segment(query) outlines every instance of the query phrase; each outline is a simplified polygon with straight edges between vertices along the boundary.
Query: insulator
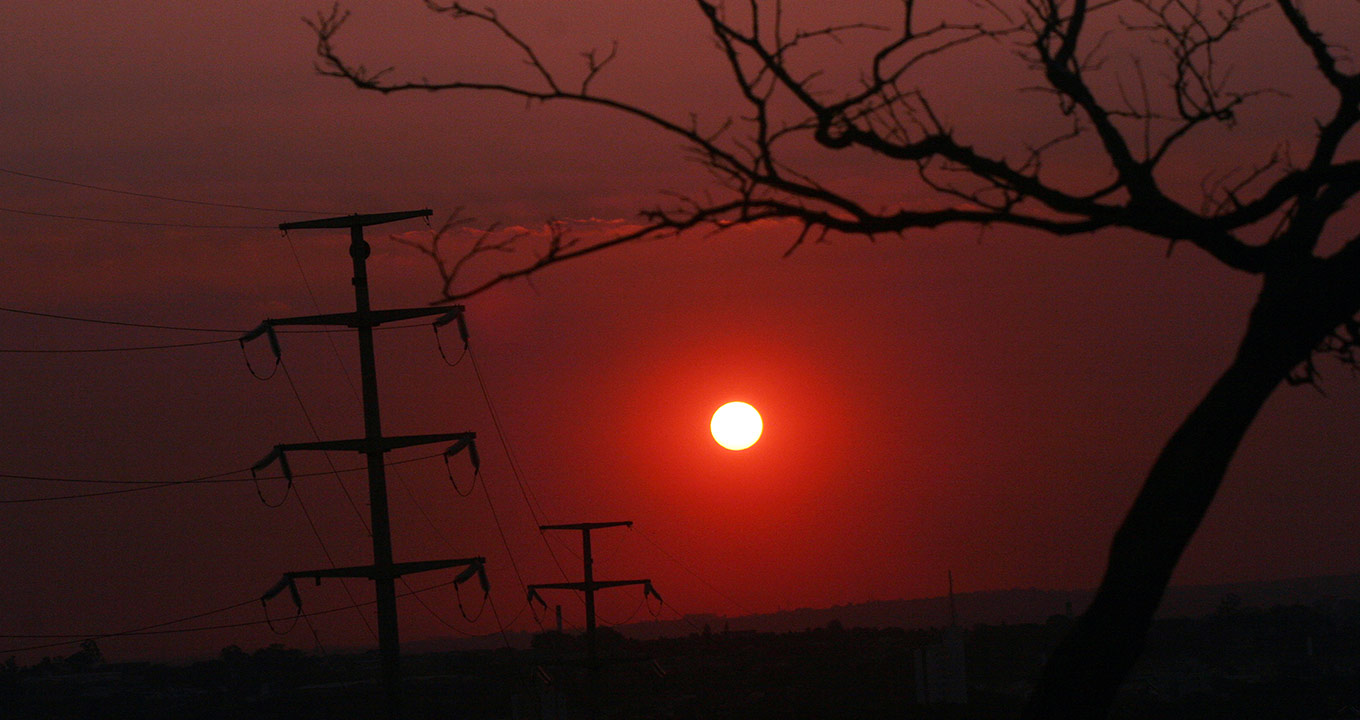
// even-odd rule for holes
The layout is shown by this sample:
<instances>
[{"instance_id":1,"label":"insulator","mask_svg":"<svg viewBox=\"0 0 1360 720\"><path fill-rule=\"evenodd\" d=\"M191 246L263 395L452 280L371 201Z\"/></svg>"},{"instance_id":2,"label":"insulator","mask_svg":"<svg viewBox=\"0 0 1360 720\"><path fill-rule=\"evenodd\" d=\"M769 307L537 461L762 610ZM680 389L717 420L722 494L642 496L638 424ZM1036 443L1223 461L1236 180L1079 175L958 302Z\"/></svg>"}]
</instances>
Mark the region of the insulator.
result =
<instances>
[{"instance_id":1,"label":"insulator","mask_svg":"<svg viewBox=\"0 0 1360 720\"><path fill-rule=\"evenodd\" d=\"M301 598L293 577L289 575L284 575L279 581L261 596L261 602L263 603L271 599L281 593L285 588L289 590L291 598L298 609L301 610Z\"/></svg>"},{"instance_id":2,"label":"insulator","mask_svg":"<svg viewBox=\"0 0 1360 720\"><path fill-rule=\"evenodd\" d=\"M293 475L286 455L281 446L278 451L278 458L281 470L287 481L288 486L291 488L293 481Z\"/></svg>"},{"instance_id":3,"label":"insulator","mask_svg":"<svg viewBox=\"0 0 1360 720\"><path fill-rule=\"evenodd\" d=\"M266 335L269 343L270 349L276 360L281 358L281 350L278 338L271 320L266 320L254 329L239 338L239 343L243 346L261 335Z\"/></svg>"},{"instance_id":4,"label":"insulator","mask_svg":"<svg viewBox=\"0 0 1360 720\"><path fill-rule=\"evenodd\" d=\"M480 459L474 439L469 439L468 443L469 459L476 473L480 473Z\"/></svg>"},{"instance_id":5,"label":"insulator","mask_svg":"<svg viewBox=\"0 0 1360 720\"><path fill-rule=\"evenodd\" d=\"M288 586L290 580L287 576L283 576L277 583L262 594L261 598L262 602L266 601L273 598L281 592Z\"/></svg>"},{"instance_id":6,"label":"insulator","mask_svg":"<svg viewBox=\"0 0 1360 720\"><path fill-rule=\"evenodd\" d=\"M251 469L252 475L257 473L271 464L277 459L282 456L282 447L276 445L264 458L253 465Z\"/></svg>"},{"instance_id":7,"label":"insulator","mask_svg":"<svg viewBox=\"0 0 1360 720\"><path fill-rule=\"evenodd\" d=\"M446 459L456 454L465 448L469 451L469 459L475 471L480 471L480 457L475 444L475 433L470 432L464 434L454 443L445 450L444 455Z\"/></svg>"},{"instance_id":8,"label":"insulator","mask_svg":"<svg viewBox=\"0 0 1360 720\"><path fill-rule=\"evenodd\" d=\"M266 333L270 348L276 359L281 359L281 349L277 335L272 324L268 324Z\"/></svg>"},{"instance_id":9,"label":"insulator","mask_svg":"<svg viewBox=\"0 0 1360 720\"><path fill-rule=\"evenodd\" d=\"M464 310L462 306L458 306L453 308L433 321L433 327L438 328L443 326L460 318Z\"/></svg>"},{"instance_id":10,"label":"insulator","mask_svg":"<svg viewBox=\"0 0 1360 720\"><path fill-rule=\"evenodd\" d=\"M468 345L470 336L464 315L460 312L456 319L458 329L460 338L466 347Z\"/></svg>"},{"instance_id":11,"label":"insulator","mask_svg":"<svg viewBox=\"0 0 1360 720\"><path fill-rule=\"evenodd\" d=\"M460 585L464 582L472 578L477 572L481 565L481 563L474 561L469 564L453 581L455 585Z\"/></svg>"}]
</instances>

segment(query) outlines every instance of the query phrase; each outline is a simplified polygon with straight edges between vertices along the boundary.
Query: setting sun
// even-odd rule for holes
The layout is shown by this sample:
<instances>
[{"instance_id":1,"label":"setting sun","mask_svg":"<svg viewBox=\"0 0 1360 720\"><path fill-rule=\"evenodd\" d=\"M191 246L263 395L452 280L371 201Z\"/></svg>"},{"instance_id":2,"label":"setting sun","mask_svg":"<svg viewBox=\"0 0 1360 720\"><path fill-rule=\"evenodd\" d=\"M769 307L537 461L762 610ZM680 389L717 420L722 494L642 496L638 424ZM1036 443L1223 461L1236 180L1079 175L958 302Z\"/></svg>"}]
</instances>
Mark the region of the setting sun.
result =
<instances>
[{"instance_id":1,"label":"setting sun","mask_svg":"<svg viewBox=\"0 0 1360 720\"><path fill-rule=\"evenodd\" d=\"M718 409L712 417L710 426L713 437L722 446L730 450L743 450L753 445L761 436L763 428L762 418L753 406L744 402L729 402Z\"/></svg>"}]
</instances>

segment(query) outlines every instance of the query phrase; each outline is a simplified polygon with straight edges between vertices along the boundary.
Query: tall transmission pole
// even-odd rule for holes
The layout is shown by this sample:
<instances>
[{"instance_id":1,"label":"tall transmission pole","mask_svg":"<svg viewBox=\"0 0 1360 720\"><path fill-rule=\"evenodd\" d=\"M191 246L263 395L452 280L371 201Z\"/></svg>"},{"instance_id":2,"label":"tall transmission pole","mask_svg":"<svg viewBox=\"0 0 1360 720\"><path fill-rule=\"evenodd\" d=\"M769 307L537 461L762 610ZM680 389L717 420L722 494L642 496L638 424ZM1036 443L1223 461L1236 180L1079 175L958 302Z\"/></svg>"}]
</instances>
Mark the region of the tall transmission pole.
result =
<instances>
[{"instance_id":1,"label":"tall transmission pole","mask_svg":"<svg viewBox=\"0 0 1360 720\"><path fill-rule=\"evenodd\" d=\"M298 443L279 445L253 468L255 472L278 460L285 475L289 475L286 452L304 450L348 450L365 454L367 461L373 565L290 572L262 597L266 600L288 588L298 603L295 578L356 577L371 579L375 584L382 682L388 718L395 720L401 716L400 653L395 580L406 574L456 567L466 568L454 581L459 584L475 575L487 589L483 557L395 563L391 537L384 454L395 449L417 445L451 442L445 456L467 449L474 465L478 465L473 432L384 437L382 433L372 328L385 323L441 314L435 325L457 320L465 341L466 333L462 305L375 311L371 309L366 261L372 250L363 237L363 227L432 215L431 209L402 212L354 215L281 224L280 230L349 228L355 300L355 312L267 320L241 339L242 344L265 334L277 359L280 350L274 327L282 325L314 325L347 326L357 330L365 436L360 439Z\"/></svg>"}]
</instances>

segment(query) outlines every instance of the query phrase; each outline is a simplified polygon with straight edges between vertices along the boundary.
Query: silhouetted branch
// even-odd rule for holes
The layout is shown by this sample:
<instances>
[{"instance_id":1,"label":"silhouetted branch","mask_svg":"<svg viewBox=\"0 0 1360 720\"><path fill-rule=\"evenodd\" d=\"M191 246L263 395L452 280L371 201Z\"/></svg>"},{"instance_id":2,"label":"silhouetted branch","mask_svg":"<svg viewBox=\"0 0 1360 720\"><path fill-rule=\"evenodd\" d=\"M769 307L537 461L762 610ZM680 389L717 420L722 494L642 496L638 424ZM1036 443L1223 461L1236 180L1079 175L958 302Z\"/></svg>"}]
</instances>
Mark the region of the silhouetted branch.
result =
<instances>
[{"instance_id":1,"label":"silhouetted branch","mask_svg":"<svg viewBox=\"0 0 1360 720\"><path fill-rule=\"evenodd\" d=\"M1052 656L1027 710L1027 717L1103 717L1134 660L1174 567L1201 521L1246 430L1278 384L1317 382L1316 359L1326 354L1355 369L1360 338L1360 239L1337 221L1360 191L1360 159L1355 159L1355 127L1360 121L1360 74L1346 72L1335 49L1294 0L978 0L945 6L952 21L921 22L914 0L901 0L900 22L891 27L853 22L790 30L781 1L748 0L733 12L716 0L692 0L721 56L743 112L704 124L696 114L678 120L626 99L596 93L595 82L620 52L586 51L580 76L549 65L494 9L425 0L431 11L490 27L531 73L526 82L398 80L392 67L374 71L344 59L334 43L349 14L337 5L308 21L317 36L318 71L381 94L414 90L492 92L536 103L576 103L615 112L682 142L688 155L714 176L717 193L667 196L670 204L642 212L642 223L611 233L578 233L568 222L506 237L492 228L465 242L457 233L471 230L451 217L427 245L413 244L434 261L447 299L464 298L552 266L650 237L665 237L703 226L715 232L766 220L783 220L798 232L785 254L834 232L873 236L955 225L1029 228L1064 237L1123 227L1159 244L1191 243L1230 269L1261 276L1262 288L1233 361L1162 450L1112 544L1107 570L1091 608ZM1174 199L1184 180L1166 159L1209 126L1235 132L1245 104L1281 89L1238 87L1228 51L1246 24L1272 18L1308 52L1317 73L1335 93L1336 104L1318 123L1312 147L1228 158L1228 171L1205 173L1198 204ZM1050 118L1061 125L1038 141L1020 134L1009 152L975 146L931 101L927 70L985 42L1010 42L1055 104ZM860 149L911 171L913 180L898 205L844 191L834 177L799 159L809 146L824 154ZM818 68L802 64L809 45L872 41L856 82L836 88ZM1043 173L1061 151L1076 146L1088 173ZM471 282L465 279L474 264L493 255L516 262ZM1322 239L1341 233L1350 239L1329 255L1317 255ZM1136 51L1125 51L1115 38L1143 39Z\"/></svg>"}]
</instances>

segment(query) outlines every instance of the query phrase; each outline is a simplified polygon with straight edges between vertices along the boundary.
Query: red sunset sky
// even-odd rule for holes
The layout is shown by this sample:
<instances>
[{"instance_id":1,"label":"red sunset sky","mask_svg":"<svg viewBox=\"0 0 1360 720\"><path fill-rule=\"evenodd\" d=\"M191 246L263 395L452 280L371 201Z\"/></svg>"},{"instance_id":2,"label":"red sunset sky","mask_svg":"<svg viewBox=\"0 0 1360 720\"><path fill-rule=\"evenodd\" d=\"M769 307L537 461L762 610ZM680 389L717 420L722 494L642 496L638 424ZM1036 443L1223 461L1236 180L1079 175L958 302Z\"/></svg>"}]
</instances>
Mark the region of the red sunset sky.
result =
<instances>
[{"instance_id":1,"label":"red sunset sky","mask_svg":"<svg viewBox=\"0 0 1360 720\"><path fill-rule=\"evenodd\" d=\"M457 497L438 459L403 464L392 483L393 522L398 560L486 555L499 619L533 629L511 558L527 583L562 581L502 447L509 444L542 522L633 520L637 530L604 530L595 540L598 577L651 577L674 612L731 614L942 594L948 569L962 592L1017 587L1090 588L1099 580L1107 542L1159 447L1230 358L1257 285L1195 252L1118 234L1059 239L1013 230L950 230L892 238L834 237L780 259L795 233L776 224L648 242L558 267L467 301L476 364L505 432L498 434L470 361L447 368L427 327L378 334L385 427L389 433L478 432L487 490L510 547L507 554L483 492ZM663 199L660 191L701 192L710 180L670 138L609 113L468 94L376 96L314 73L314 38L301 20L324 2L21 3L6 9L0 80L6 131L0 141L0 308L142 323L248 330L263 319L353 309L345 234L267 228L316 215L176 204L38 180L16 172L154 195L341 214L426 208L535 232L554 217L605 233ZM35 636L113 633L252 600L286 571L371 561L367 536L337 480L299 478L299 497L267 509L249 484L198 485L48 502L7 502L111 488L0 477L0 651L56 641ZM361 435L354 340L301 334L282 338L288 377L254 380L234 343L132 353L0 353L0 474L62 478L176 480L247 468L277 443L332 437ZM1341 366L1322 364L1324 390L1282 388L1253 428L1208 519L1181 564L1175 582L1200 583L1358 572L1355 476L1360 387ZM620 41L620 57L598 88L682 118L691 109L715 124L734 107L698 15L684 2L574 2L557 9L521 0L499 7L552 60L578 65L577 51ZM370 66L397 65L399 75L516 77L519 61L489 35L428 14L418 2L356 2L340 46ZM1237 47L1243 75L1292 92L1259 99L1235 140L1212 134L1176 162L1191 193L1215 162L1310 136L1318 88L1290 83L1307 60L1263 17ZM1001 65L933 66L928 82L958 125L984 145L1043 128L1021 64L1003 46L982 56ZM107 348L223 339L224 335L94 325L0 312L0 350ZM431 265L385 236L427 230L416 220L370 231L374 306L422 305L440 290ZM267 629L255 627L103 641L108 657L185 657L276 641ZM903 171L860 157L808 158L810 169L885 202L907 201ZM740 398L763 412L766 434L750 451L726 452L707 435L712 410ZM330 647L372 642L354 611L316 618L316 634ZM458 632L491 633L494 617L465 622L449 588L424 597ZM401 602L404 640L453 633L408 599ZM253 225L264 229L214 229L111 224L21 214L13 211L192 225ZM302 589L308 611L350 604L338 582ZM601 601L606 621L628 618L640 594L622 589ZM548 539L572 579L579 577L576 536ZM201 621L202 625L260 620L258 604ZM298 473L328 470L325 458L295 456ZM366 494L362 473L345 473L344 486L358 501ZM301 626L281 641L310 649L312 636ZM13 653L25 659L73 651L60 647ZM358 468L359 456L334 455L336 468ZM579 604L565 601L568 620L581 625ZM372 588L356 581L349 587L362 603ZM276 480L261 487L271 501L284 490ZM447 578L414 576L414 588Z\"/></svg>"}]
</instances>

